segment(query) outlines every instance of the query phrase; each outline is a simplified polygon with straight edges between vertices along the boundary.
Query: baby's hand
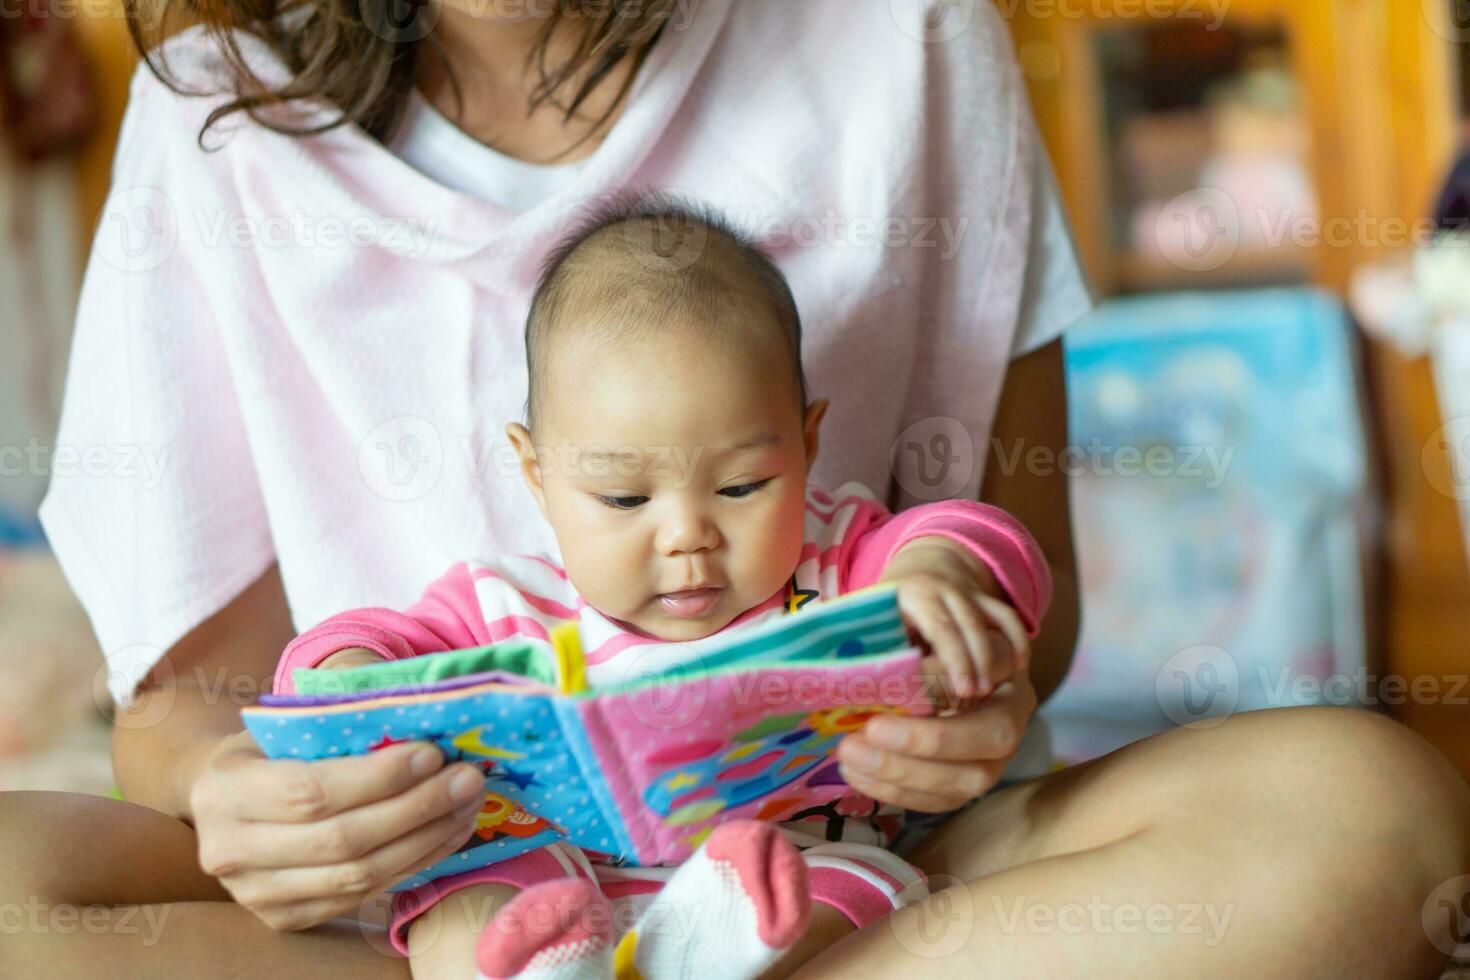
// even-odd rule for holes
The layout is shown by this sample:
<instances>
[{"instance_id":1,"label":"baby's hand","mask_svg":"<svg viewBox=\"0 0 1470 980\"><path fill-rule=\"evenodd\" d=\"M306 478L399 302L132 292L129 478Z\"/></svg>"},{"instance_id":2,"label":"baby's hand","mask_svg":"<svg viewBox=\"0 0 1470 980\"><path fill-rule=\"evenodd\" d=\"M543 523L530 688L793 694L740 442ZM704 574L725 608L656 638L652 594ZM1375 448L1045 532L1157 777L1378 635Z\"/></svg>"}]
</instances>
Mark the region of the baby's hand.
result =
<instances>
[{"instance_id":1,"label":"baby's hand","mask_svg":"<svg viewBox=\"0 0 1470 980\"><path fill-rule=\"evenodd\" d=\"M1029 640L1018 614L1008 601L989 569L961 546L942 536L919 537L898 550L878 581L897 583L900 610L907 624L919 634L928 650L938 658L951 684L953 706L963 712L1029 664Z\"/></svg>"},{"instance_id":2,"label":"baby's hand","mask_svg":"<svg viewBox=\"0 0 1470 980\"><path fill-rule=\"evenodd\" d=\"M384 662L387 658L371 650L364 648L344 648L333 653L317 664L317 668L336 669L363 666L375 663Z\"/></svg>"}]
</instances>

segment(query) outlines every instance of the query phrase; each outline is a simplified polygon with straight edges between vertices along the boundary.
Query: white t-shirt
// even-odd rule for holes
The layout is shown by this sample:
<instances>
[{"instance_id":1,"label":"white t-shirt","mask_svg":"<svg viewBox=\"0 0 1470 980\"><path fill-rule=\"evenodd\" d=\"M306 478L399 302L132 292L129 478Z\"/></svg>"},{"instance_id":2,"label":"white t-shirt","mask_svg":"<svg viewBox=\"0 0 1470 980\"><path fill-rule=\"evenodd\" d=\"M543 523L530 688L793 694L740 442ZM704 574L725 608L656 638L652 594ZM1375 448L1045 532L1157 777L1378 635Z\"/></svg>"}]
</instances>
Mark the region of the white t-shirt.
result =
<instances>
[{"instance_id":1,"label":"white t-shirt","mask_svg":"<svg viewBox=\"0 0 1470 980\"><path fill-rule=\"evenodd\" d=\"M387 144L389 149L420 172L442 185L514 212L529 210L572 182L586 168L587 158L567 163L547 165L518 160L478 141L457 127L414 89L410 93L401 126Z\"/></svg>"},{"instance_id":2,"label":"white t-shirt","mask_svg":"<svg viewBox=\"0 0 1470 980\"><path fill-rule=\"evenodd\" d=\"M99 223L81 293L56 460L40 520L109 657L109 690L121 704L160 655L278 561L298 630L351 606L407 606L448 563L478 553L557 551L502 434L526 401L523 318L540 262L580 206L606 190L666 188L699 197L757 234L790 281L803 318L810 394L832 398L812 481L895 488L897 508L937 495L976 498L995 406L1009 358L1048 343L1091 307L1003 23L990 4L974 4L966 27L948 40L923 39L920 4L706 0L674 20L640 68L624 111L596 151L536 201L494 202L440 183L351 125L308 139L283 136L235 114L196 145L213 98L179 98L139 66L115 156L112 193ZM215 86L224 69L201 31L192 28L166 43L170 66L197 87ZM269 82L287 77L264 45L242 35L243 50ZM936 485L924 447L944 453ZM415 152L467 153L463 142Z\"/></svg>"}]
</instances>

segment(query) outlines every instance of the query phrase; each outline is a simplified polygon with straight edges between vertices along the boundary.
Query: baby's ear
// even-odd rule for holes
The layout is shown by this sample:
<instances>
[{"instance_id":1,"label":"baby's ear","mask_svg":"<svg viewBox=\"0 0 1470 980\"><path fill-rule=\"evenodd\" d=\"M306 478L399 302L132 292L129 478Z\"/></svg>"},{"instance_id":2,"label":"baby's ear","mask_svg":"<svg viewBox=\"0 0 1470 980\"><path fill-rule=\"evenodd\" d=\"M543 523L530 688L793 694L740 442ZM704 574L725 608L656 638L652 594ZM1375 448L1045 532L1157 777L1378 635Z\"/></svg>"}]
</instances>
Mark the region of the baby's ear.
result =
<instances>
[{"instance_id":1,"label":"baby's ear","mask_svg":"<svg viewBox=\"0 0 1470 980\"><path fill-rule=\"evenodd\" d=\"M513 422L506 426L505 432L518 457L520 469L523 479L537 501L544 515L545 511L544 491L541 470L530 432L523 424Z\"/></svg>"},{"instance_id":2,"label":"baby's ear","mask_svg":"<svg viewBox=\"0 0 1470 980\"><path fill-rule=\"evenodd\" d=\"M804 429L804 437L808 466L815 461L819 447L819 427L829 405L829 399L821 398L809 404L807 408Z\"/></svg>"}]
</instances>

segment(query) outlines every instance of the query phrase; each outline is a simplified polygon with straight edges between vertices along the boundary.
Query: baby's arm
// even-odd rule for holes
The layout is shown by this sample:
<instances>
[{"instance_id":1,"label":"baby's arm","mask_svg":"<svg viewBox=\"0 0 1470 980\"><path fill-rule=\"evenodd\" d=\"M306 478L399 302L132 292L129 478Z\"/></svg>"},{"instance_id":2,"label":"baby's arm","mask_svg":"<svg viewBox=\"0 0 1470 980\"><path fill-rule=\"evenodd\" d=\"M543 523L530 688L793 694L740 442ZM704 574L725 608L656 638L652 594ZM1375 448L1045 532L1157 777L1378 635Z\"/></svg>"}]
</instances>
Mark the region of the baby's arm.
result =
<instances>
[{"instance_id":1,"label":"baby's arm","mask_svg":"<svg viewBox=\"0 0 1470 980\"><path fill-rule=\"evenodd\" d=\"M317 669L338 669L356 667L385 662L388 658L372 650L362 647L348 647L333 653L316 665Z\"/></svg>"},{"instance_id":2,"label":"baby's arm","mask_svg":"<svg viewBox=\"0 0 1470 980\"><path fill-rule=\"evenodd\" d=\"M960 699L986 696L1029 661L1029 640L1036 635L1051 598L1050 571L1038 545L1026 529L1006 512L987 504L958 500L919 505L892 516L874 502L855 518L845 555L846 588L850 590L883 581L898 583L902 614L942 663Z\"/></svg>"},{"instance_id":3,"label":"baby's arm","mask_svg":"<svg viewBox=\"0 0 1470 980\"><path fill-rule=\"evenodd\" d=\"M477 646L490 641L468 565L460 562L428 587L420 599L404 612L380 607L360 608L337 614L297 636L284 650L275 672L273 691L279 694L294 693L291 672L297 668L324 667L341 668Z\"/></svg>"}]
</instances>

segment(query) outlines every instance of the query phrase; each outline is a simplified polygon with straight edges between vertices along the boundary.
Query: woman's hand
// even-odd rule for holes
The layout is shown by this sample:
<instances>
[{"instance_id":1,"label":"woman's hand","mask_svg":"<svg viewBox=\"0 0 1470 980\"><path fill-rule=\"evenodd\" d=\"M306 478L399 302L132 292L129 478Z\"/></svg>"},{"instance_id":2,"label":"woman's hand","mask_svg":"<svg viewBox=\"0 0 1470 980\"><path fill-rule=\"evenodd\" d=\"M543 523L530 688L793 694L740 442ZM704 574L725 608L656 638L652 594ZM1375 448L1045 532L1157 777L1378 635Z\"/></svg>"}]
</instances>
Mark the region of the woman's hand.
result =
<instances>
[{"instance_id":1,"label":"woman's hand","mask_svg":"<svg viewBox=\"0 0 1470 980\"><path fill-rule=\"evenodd\" d=\"M895 555L880 580L897 583L901 614L932 655L925 658L925 678L932 697L944 710L941 716L928 718L881 715L841 742L837 755L845 780L858 791L879 800L926 813L953 810L986 792L998 779L1017 747L1038 701L1028 675L1030 648L1024 627L988 569L965 550L944 537L926 537L910 542Z\"/></svg>"},{"instance_id":2,"label":"woman's hand","mask_svg":"<svg viewBox=\"0 0 1470 980\"><path fill-rule=\"evenodd\" d=\"M202 869L218 878L233 898L275 929L304 930L343 914L355 914L368 897L457 851L473 832L475 816L484 801L484 775L469 763L444 766L442 752L423 741L392 745L365 755L307 761L266 758L247 731L223 738L206 758L190 795Z\"/></svg>"},{"instance_id":3,"label":"woman's hand","mask_svg":"<svg viewBox=\"0 0 1470 980\"><path fill-rule=\"evenodd\" d=\"M998 686L982 704L968 712L947 717L912 717L883 714L868 721L863 730L846 736L839 745L837 756L844 779L856 790L880 801L923 812L939 813L957 809L985 793L1000 777L1010 757L1014 754L1038 702L1027 672L1023 669Z\"/></svg>"}]
</instances>

